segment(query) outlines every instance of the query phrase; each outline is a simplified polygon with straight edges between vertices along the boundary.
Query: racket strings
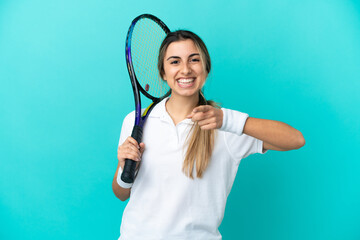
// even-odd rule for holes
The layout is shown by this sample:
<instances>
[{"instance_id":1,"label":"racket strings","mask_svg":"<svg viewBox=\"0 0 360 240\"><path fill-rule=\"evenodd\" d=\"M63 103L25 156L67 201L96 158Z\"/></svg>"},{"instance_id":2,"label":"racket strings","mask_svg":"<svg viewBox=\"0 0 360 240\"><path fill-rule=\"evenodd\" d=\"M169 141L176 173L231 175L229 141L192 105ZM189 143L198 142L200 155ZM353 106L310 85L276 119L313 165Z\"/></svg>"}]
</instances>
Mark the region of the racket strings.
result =
<instances>
[{"instance_id":1,"label":"racket strings","mask_svg":"<svg viewBox=\"0 0 360 240\"><path fill-rule=\"evenodd\" d=\"M157 23L150 19L145 18L138 21L135 26L132 34L131 45L131 53L134 70L138 81L142 88L149 94L154 97L159 98L163 96L168 92L169 88L166 82L162 80L159 74L157 67L158 55L160 46L162 42L166 35L165 31L160 27Z\"/></svg>"}]
</instances>

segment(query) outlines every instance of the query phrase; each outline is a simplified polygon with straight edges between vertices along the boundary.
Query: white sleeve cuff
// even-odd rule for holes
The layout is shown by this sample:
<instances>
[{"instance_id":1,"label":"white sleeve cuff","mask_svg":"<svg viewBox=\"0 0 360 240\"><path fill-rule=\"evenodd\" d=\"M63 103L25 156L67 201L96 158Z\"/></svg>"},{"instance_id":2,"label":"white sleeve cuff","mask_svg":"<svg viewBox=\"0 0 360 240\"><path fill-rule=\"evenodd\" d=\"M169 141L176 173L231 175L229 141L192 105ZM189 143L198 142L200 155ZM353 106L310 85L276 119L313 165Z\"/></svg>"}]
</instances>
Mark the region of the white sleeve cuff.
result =
<instances>
[{"instance_id":1,"label":"white sleeve cuff","mask_svg":"<svg viewBox=\"0 0 360 240\"><path fill-rule=\"evenodd\" d=\"M121 180L121 175L123 171L121 167L119 166L117 177L117 182L119 186L123 188L127 188L127 189L132 187L133 183L126 183Z\"/></svg>"},{"instance_id":2,"label":"white sleeve cuff","mask_svg":"<svg viewBox=\"0 0 360 240\"><path fill-rule=\"evenodd\" d=\"M221 108L223 112L223 122L221 128L218 130L220 130L233 133L238 135L242 135L243 131L246 121L249 116L248 114L233 110L222 108Z\"/></svg>"}]
</instances>

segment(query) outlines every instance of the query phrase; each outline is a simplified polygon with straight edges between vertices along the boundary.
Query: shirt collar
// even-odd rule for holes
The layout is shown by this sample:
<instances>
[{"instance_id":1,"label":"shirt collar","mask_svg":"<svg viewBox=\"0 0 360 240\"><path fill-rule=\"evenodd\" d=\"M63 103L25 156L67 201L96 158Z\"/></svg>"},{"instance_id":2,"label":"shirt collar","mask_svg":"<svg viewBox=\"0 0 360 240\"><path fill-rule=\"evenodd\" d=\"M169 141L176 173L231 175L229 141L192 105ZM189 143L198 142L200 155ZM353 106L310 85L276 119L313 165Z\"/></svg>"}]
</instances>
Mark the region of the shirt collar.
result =
<instances>
[{"instance_id":1,"label":"shirt collar","mask_svg":"<svg viewBox=\"0 0 360 240\"><path fill-rule=\"evenodd\" d=\"M155 106L151 112L149 116L149 117L154 118L160 118L160 120L169 122L169 121L173 123L173 122L169 114L166 110L166 106L165 105L169 98L170 97L166 97ZM185 119L180 122L181 123L185 123L191 125L195 123L190 119Z\"/></svg>"}]
</instances>

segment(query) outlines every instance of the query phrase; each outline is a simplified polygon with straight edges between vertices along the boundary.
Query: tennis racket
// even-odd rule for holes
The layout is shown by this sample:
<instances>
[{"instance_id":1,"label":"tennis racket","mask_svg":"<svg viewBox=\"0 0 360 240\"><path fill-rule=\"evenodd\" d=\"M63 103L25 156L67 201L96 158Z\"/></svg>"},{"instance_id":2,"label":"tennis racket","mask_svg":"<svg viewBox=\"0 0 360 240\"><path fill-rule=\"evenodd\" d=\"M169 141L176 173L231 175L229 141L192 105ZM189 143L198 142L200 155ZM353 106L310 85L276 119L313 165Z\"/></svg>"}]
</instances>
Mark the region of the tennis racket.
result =
<instances>
[{"instance_id":1,"label":"tennis racket","mask_svg":"<svg viewBox=\"0 0 360 240\"><path fill-rule=\"evenodd\" d=\"M147 118L154 106L164 98L170 95L170 89L165 81L160 78L157 65L159 49L164 38L170 31L166 25L161 20L154 16L149 14L144 14L135 18L132 22L127 34L125 50L127 66L133 90L135 102L135 122L131 136L139 143L141 143L143 128ZM134 183L136 162L130 159L126 159L124 168L121 176L121 180L127 183ZM142 114L141 111L141 102L140 93L151 100L153 101Z\"/></svg>"}]
</instances>

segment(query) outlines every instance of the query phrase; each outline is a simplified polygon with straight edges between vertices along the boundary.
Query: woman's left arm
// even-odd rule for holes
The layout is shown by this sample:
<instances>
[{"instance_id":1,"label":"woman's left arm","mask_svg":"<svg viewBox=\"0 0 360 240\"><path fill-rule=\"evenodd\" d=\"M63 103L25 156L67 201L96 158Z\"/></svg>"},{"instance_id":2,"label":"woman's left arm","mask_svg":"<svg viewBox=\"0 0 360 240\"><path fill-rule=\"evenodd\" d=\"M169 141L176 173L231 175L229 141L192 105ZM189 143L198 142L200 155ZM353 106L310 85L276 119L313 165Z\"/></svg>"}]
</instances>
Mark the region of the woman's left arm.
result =
<instances>
[{"instance_id":1,"label":"woman's left arm","mask_svg":"<svg viewBox=\"0 0 360 240\"><path fill-rule=\"evenodd\" d=\"M305 140L301 132L287 124L279 121L270 120L248 117L245 122L243 133L263 141L263 150L270 150L285 151L289 150L298 149L305 145ZM192 119L192 121L196 122L200 125L201 129L214 129L222 127L223 122L223 110L206 105L196 107L193 111L188 117Z\"/></svg>"},{"instance_id":2,"label":"woman's left arm","mask_svg":"<svg viewBox=\"0 0 360 240\"><path fill-rule=\"evenodd\" d=\"M301 132L287 124L279 121L269 120L250 117L246 120L243 132L248 135L254 137L263 141L263 150L270 150L285 151L289 150L298 149L305 145L305 140Z\"/></svg>"}]
</instances>

